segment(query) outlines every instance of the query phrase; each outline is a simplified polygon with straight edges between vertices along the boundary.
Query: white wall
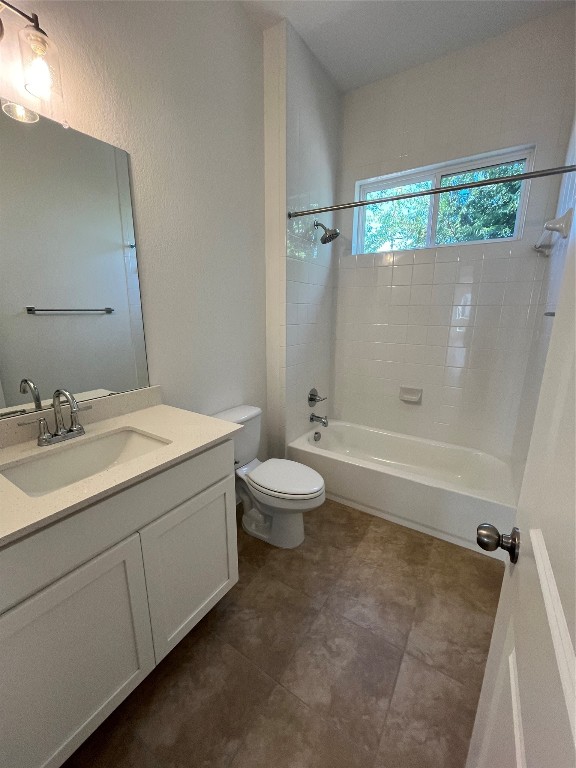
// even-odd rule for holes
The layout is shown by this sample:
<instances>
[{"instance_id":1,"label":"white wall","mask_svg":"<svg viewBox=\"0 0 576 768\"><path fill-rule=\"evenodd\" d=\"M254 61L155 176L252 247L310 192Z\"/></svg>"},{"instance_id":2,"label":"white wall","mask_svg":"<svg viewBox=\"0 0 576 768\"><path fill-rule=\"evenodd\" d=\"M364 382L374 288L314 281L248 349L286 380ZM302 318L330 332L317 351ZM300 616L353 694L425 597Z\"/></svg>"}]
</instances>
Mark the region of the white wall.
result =
<instances>
[{"instance_id":1,"label":"white wall","mask_svg":"<svg viewBox=\"0 0 576 768\"><path fill-rule=\"evenodd\" d=\"M60 50L67 119L71 126L124 149L130 154L145 330L151 383L162 385L167 403L208 413L243 402L265 406L265 286L262 215L263 203L263 156L262 37L238 2L73 2L36 2L33 7Z\"/></svg>"},{"instance_id":2,"label":"white wall","mask_svg":"<svg viewBox=\"0 0 576 768\"><path fill-rule=\"evenodd\" d=\"M290 219L287 223L286 293L286 413L286 441L289 442L310 428L307 394L315 386L322 396L332 396L331 377L332 299L334 244L320 244L322 229L314 229L312 216ZM287 203L290 211L334 204L336 183L339 161L342 99L332 80L294 30L287 26ZM333 227L333 216L320 215L319 220L328 227ZM321 403L313 411L318 415L326 415L328 403Z\"/></svg>"},{"instance_id":3,"label":"white wall","mask_svg":"<svg viewBox=\"0 0 576 768\"><path fill-rule=\"evenodd\" d=\"M510 455L526 368L542 290L546 282L546 261L531 249L545 221L554 215L559 179L532 181L523 240L512 243L458 246L385 254L350 256L352 215L340 216L340 254L335 381L334 415L340 418L483 449L499 455ZM536 144L536 169L563 164L574 110L574 13L572 9L536 20L501 36L346 94L339 200L353 200L354 181L523 144ZM399 384L425 388L423 406L408 406L398 399Z\"/></svg>"}]
</instances>

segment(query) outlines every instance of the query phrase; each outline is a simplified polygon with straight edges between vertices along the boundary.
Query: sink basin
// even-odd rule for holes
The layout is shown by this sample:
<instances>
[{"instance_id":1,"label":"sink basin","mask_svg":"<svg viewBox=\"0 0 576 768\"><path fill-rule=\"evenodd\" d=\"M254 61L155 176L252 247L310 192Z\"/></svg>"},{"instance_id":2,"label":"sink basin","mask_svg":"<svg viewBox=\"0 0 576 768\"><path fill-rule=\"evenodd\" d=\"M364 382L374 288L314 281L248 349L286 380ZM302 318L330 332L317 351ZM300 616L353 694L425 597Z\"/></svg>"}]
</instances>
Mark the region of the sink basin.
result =
<instances>
[{"instance_id":1,"label":"sink basin","mask_svg":"<svg viewBox=\"0 0 576 768\"><path fill-rule=\"evenodd\" d=\"M170 443L170 441L132 429L122 429L92 438L79 437L62 446L56 446L50 452L43 455L38 454L13 466L0 470L0 474L30 496L40 496L57 490L148 453Z\"/></svg>"}]
</instances>

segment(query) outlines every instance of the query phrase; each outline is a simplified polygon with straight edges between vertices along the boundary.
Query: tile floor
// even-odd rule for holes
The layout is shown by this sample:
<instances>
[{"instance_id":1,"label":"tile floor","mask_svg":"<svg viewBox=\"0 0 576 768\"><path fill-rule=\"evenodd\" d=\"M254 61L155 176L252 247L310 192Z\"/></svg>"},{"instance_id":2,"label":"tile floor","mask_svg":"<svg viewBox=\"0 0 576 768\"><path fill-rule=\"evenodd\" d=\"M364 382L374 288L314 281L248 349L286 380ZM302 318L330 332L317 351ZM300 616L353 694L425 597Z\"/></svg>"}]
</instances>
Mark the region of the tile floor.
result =
<instances>
[{"instance_id":1,"label":"tile floor","mask_svg":"<svg viewBox=\"0 0 576 768\"><path fill-rule=\"evenodd\" d=\"M278 550L239 531L240 582L64 765L69 768L464 768L503 572L502 563L329 501L306 517L307 538L297 550Z\"/></svg>"}]
</instances>

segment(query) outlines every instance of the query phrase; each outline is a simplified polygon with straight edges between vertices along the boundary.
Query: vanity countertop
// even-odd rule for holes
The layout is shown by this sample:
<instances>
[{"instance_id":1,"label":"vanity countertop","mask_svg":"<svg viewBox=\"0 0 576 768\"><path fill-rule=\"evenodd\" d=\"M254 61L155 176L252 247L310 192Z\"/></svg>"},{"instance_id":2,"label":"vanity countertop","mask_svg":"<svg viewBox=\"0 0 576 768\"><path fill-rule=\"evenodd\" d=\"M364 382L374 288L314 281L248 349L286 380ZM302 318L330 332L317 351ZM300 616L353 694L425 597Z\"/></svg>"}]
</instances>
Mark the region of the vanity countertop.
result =
<instances>
[{"instance_id":1,"label":"vanity countertop","mask_svg":"<svg viewBox=\"0 0 576 768\"><path fill-rule=\"evenodd\" d=\"M230 438L241 426L218 419L165 405L155 406L85 425L86 435L48 447L38 447L35 440L21 443L0 449L0 471L32 457L48 455L51 451L72 450L75 444L113 431L131 429L147 433L166 441L165 445L124 463L112 466L89 477L40 496L30 496L0 474L0 547L8 544L55 521L126 488Z\"/></svg>"}]
</instances>

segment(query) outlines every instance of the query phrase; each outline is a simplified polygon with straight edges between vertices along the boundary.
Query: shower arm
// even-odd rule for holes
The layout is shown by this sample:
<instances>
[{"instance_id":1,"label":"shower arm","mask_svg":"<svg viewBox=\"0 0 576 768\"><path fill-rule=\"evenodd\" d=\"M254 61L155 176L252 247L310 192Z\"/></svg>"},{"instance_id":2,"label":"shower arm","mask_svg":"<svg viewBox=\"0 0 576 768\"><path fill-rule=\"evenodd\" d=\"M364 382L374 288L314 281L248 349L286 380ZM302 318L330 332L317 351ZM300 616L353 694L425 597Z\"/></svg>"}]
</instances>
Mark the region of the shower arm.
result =
<instances>
[{"instance_id":1,"label":"shower arm","mask_svg":"<svg viewBox=\"0 0 576 768\"><path fill-rule=\"evenodd\" d=\"M575 172L576 165L568 165L549 169L528 172L511 176L482 180L465 184L434 188L429 190L370 200L365 200L299 211L288 212L288 219L310 215L316 215L320 213L344 210L389 202L393 202L401 200L475 188L503 183L507 183Z\"/></svg>"}]
</instances>

